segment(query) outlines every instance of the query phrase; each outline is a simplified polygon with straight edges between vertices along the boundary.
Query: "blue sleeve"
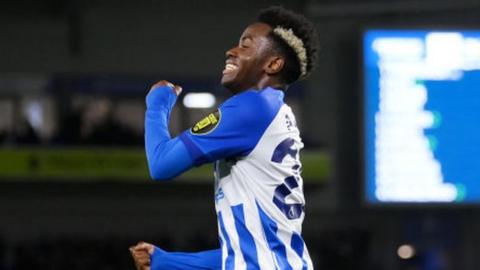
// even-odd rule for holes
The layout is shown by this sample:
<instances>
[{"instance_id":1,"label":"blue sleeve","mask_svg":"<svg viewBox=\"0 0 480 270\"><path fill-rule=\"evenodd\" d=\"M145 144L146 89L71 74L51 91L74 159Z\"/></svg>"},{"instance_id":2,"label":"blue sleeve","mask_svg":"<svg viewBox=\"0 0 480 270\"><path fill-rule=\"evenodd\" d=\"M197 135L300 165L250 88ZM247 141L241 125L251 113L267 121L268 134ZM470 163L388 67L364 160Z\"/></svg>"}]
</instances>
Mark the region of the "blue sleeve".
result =
<instances>
[{"instance_id":1,"label":"blue sleeve","mask_svg":"<svg viewBox=\"0 0 480 270\"><path fill-rule=\"evenodd\" d=\"M156 180L167 180L175 177L193 166L193 160L184 143L178 137L173 139L171 137L168 130L168 124L171 111L176 101L177 97L172 88L168 86L163 86L152 89L147 96L146 100L147 106L145 117L145 146L148 165L151 177Z\"/></svg>"},{"instance_id":2,"label":"blue sleeve","mask_svg":"<svg viewBox=\"0 0 480 270\"><path fill-rule=\"evenodd\" d=\"M255 147L265 131L272 121L283 103L283 96L273 95L270 96L262 95L258 92L249 90L229 99L219 108L217 112L206 117L191 129L184 132L179 136L186 146L192 156L195 163L197 165L225 158L234 157L247 156Z\"/></svg>"},{"instance_id":3,"label":"blue sleeve","mask_svg":"<svg viewBox=\"0 0 480 270\"><path fill-rule=\"evenodd\" d=\"M156 247L154 252L151 257L151 270L216 270L222 268L222 254L220 249L206 251L193 253L171 252L167 252L163 250Z\"/></svg>"}]
</instances>

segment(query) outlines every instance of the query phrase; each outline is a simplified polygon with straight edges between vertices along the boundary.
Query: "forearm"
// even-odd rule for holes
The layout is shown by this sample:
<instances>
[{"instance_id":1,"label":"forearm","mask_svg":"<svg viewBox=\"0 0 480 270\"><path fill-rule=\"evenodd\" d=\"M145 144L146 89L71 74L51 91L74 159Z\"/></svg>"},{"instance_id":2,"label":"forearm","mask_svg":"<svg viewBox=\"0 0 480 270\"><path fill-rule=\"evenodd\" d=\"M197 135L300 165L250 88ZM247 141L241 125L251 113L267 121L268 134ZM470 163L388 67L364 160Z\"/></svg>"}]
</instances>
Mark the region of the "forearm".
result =
<instances>
[{"instance_id":1,"label":"forearm","mask_svg":"<svg viewBox=\"0 0 480 270\"><path fill-rule=\"evenodd\" d=\"M193 253L173 252L166 252L156 247L154 252L151 258L151 270L214 270L221 269L222 265L222 254L220 249L211 250Z\"/></svg>"},{"instance_id":2,"label":"forearm","mask_svg":"<svg viewBox=\"0 0 480 270\"><path fill-rule=\"evenodd\" d=\"M172 139L168 130L169 117L176 100L176 95L169 87L165 86L158 89L152 90L147 97L147 110L145 116L145 147L150 174L153 179L160 180L168 180L178 175L192 166L193 162L183 142L177 138Z\"/></svg>"}]
</instances>

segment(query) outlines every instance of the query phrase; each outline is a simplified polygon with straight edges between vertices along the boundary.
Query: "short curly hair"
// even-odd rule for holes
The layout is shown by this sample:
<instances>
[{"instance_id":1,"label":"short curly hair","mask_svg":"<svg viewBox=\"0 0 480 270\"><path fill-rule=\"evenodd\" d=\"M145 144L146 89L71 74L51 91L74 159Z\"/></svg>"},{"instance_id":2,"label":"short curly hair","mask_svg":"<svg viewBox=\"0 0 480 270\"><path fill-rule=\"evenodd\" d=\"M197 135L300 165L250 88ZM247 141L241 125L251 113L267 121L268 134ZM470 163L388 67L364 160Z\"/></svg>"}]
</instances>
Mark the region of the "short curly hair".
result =
<instances>
[{"instance_id":1,"label":"short curly hair","mask_svg":"<svg viewBox=\"0 0 480 270\"><path fill-rule=\"evenodd\" d=\"M291 29L295 35L303 42L306 52L307 59L305 76L301 76L301 68L299 60L296 53L293 48L288 45L287 42L277 35L273 31L269 34L269 38L273 41L275 47L274 50L278 53L285 56L286 59L284 67L280 74L282 79L286 84L290 84L309 75L316 65L318 50L319 50L318 41L318 34L312 22L303 16L280 6L273 6L260 11L256 21L267 24L274 29L278 27L286 29Z\"/></svg>"}]
</instances>

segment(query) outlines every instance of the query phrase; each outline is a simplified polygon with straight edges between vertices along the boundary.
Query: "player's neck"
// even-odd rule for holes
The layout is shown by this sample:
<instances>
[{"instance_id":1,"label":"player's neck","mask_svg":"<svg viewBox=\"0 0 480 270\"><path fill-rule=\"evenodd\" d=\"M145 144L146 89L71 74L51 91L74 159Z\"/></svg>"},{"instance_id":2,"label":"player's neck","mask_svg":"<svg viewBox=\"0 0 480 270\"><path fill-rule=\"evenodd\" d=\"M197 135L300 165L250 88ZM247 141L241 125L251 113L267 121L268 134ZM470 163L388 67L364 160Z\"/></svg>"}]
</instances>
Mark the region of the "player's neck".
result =
<instances>
[{"instance_id":1,"label":"player's neck","mask_svg":"<svg viewBox=\"0 0 480 270\"><path fill-rule=\"evenodd\" d=\"M230 92L235 95L236 95L248 90L255 90L259 91L270 87L279 90L286 91L288 87L288 85L278 81L278 80L267 77L260 80L255 84L249 87L245 87L244 89L235 89L229 88Z\"/></svg>"},{"instance_id":2,"label":"player's neck","mask_svg":"<svg viewBox=\"0 0 480 270\"><path fill-rule=\"evenodd\" d=\"M272 77L263 77L263 78L259 80L257 84L255 85L254 89L260 90L264 89L268 87L280 90L286 91L288 87L287 85L281 82L276 78Z\"/></svg>"}]
</instances>

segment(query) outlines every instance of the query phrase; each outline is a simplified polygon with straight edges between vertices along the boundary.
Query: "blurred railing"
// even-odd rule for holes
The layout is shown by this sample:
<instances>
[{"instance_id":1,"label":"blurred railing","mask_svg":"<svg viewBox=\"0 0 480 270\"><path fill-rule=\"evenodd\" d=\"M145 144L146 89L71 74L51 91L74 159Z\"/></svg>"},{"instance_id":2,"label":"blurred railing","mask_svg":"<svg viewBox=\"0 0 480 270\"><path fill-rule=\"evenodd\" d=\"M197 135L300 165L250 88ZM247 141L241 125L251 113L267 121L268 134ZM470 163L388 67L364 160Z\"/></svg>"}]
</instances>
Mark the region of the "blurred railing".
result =
<instances>
[{"instance_id":1,"label":"blurred railing","mask_svg":"<svg viewBox=\"0 0 480 270\"><path fill-rule=\"evenodd\" d=\"M38 181L53 181L57 180L66 181L139 181L139 179L147 181L149 178L144 149L139 147L127 148L85 148L5 148L0 151L0 179ZM303 168L303 177L309 182L322 183L328 181L331 168L330 156L326 152L318 151L303 151L301 157ZM212 166L207 164L190 170L178 177L187 181L210 181L213 177Z\"/></svg>"}]
</instances>

